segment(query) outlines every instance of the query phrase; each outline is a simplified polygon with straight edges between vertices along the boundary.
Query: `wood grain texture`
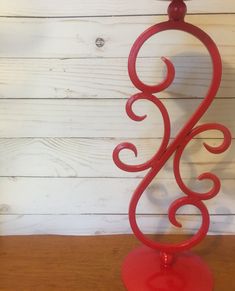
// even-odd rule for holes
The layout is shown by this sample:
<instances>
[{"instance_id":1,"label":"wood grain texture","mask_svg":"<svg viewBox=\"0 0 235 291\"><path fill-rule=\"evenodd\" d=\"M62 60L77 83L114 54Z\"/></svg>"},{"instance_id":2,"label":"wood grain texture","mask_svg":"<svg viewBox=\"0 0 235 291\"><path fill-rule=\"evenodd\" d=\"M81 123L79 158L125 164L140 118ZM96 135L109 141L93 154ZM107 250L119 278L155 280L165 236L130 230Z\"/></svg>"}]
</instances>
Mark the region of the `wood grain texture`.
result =
<instances>
[{"instance_id":1,"label":"wood grain texture","mask_svg":"<svg viewBox=\"0 0 235 291\"><path fill-rule=\"evenodd\" d=\"M133 15L138 14L142 15L147 14L165 14L169 2L158 0L116 0L109 1L105 0L61 0L60 1L58 6L58 1L54 0L46 1L48 0L41 0L40 2L36 0L22 0L12 1L2 0L0 6L1 16L26 16L51 17L70 16L105 15L109 16L120 15ZM227 0L223 2L219 0L213 0L213 5L211 5L210 1L196 0L198 1L191 1L187 3L189 13L233 13L235 12L233 0Z\"/></svg>"},{"instance_id":2,"label":"wood grain texture","mask_svg":"<svg viewBox=\"0 0 235 291\"><path fill-rule=\"evenodd\" d=\"M122 262L124 258L130 251L139 246L139 244L133 236L126 236L91 237L32 236L30 237L7 237L1 238L0 258L2 267L0 271L1 286L0 290L9 291L15 290L19 291L32 290L39 291L56 290L63 291L67 290L72 291L78 290L89 291L108 291L110 290L121 291L125 290L122 283L120 273ZM215 284L214 291L229 290L235 290L234 276L235 260L235 236L214 236L212 237L207 237L203 243L194 250L209 266L214 274ZM180 236L168 236L168 241L175 242L185 239L185 237Z\"/></svg>"},{"instance_id":3,"label":"wood grain texture","mask_svg":"<svg viewBox=\"0 0 235 291\"><path fill-rule=\"evenodd\" d=\"M36 100L18 100L2 99L0 102L0 137L93 137L111 137L134 138L140 138L161 137L163 132L162 120L159 113L152 103L144 101L139 101L134 110L137 114L149 116L140 124L129 119L125 112L125 106L126 100L106 100L102 99L96 100L84 100L80 99L76 100L72 99L68 100ZM165 99L164 103L171 117L172 127L172 136L174 136L199 105L203 101L189 99L171 100ZM235 105L235 99L217 99L212 105L199 123L210 122L216 122L221 123L230 128L233 135L235 134L235 122L233 118ZM216 131L209 131L203 134L204 137L217 138L222 136Z\"/></svg>"},{"instance_id":4,"label":"wood grain texture","mask_svg":"<svg viewBox=\"0 0 235 291\"><path fill-rule=\"evenodd\" d=\"M127 57L134 40L145 30L150 26L156 23L167 20L165 16L137 16L133 17L125 17L77 18L48 19L30 18L0 18L0 36L1 42L0 53L0 57L17 58L79 58L110 57L114 58L121 57ZM167 31L155 37L145 45L140 54L143 57L153 57L185 55L191 56L200 54L204 55L208 55L206 50L197 39L188 34L178 31L173 32ZM188 22L197 25L211 35L211 36L217 44L223 56L230 56L234 54L235 38L235 15L230 14L226 15L212 15L209 17L206 15L193 15L187 17ZM96 42L96 38L103 38L105 43L103 47L97 47Z\"/></svg>"},{"instance_id":5,"label":"wood grain texture","mask_svg":"<svg viewBox=\"0 0 235 291\"><path fill-rule=\"evenodd\" d=\"M8 138L6 139L0 139L0 176L4 176L59 177L94 177L98 178L113 177L143 177L146 172L132 173L126 173L117 168L112 159L112 153L115 147L125 139L116 139L102 138L97 139L91 138L86 139L81 138ZM223 140L217 139L194 139L187 147L182 157L181 164L181 174L183 178L197 178L201 173L211 171L218 175L222 179L235 179L235 173L234 168L235 160L235 147L234 142L230 148L225 154L215 155L207 152L203 146L203 141L214 146L221 144ZM138 164L148 161L155 153L160 145L161 139L129 139L127 140L137 146L139 155L136 159L132 152L124 151L121 155L122 160L130 164ZM173 162L171 158L160 172L158 178L175 180L174 179L172 166Z\"/></svg>"},{"instance_id":6,"label":"wood grain texture","mask_svg":"<svg viewBox=\"0 0 235 291\"><path fill-rule=\"evenodd\" d=\"M50 1L22 0L9 2L4 0L0 4L0 194L0 235L23 234L90 234L131 233L127 215L129 199L144 173L127 174L117 169L111 159L113 148L122 141L131 141L138 146L139 156L136 160L131 153L125 152L122 156L126 162L137 163L149 159L158 147L163 130L161 117L153 105L146 102L136 103L135 110L140 114L148 114L148 118L140 124L129 120L124 110L126 99L136 91L128 78L126 66L130 47L138 35L151 25L167 19L159 14L165 13L168 2L148 0L109 1L73 0ZM170 57L176 68L176 82L165 92L159 94L167 108L171 117L173 138L205 95L211 78L211 62L206 51L196 39L186 34L174 31L161 34L148 42L141 51L138 63L138 71L145 81L152 84L162 80L165 73L163 63L159 60L162 55ZM215 102L200 123L218 121L228 126L234 136L235 132L234 112L235 104L234 70L235 66L234 48L235 44L235 4L230 0L225 3L216 0L212 3L200 0L188 2L189 12L198 14L188 16L187 20L207 31L218 45L222 55L224 71L222 84ZM191 187L200 191L205 190L210 185L196 182L195 178L203 172L212 171L222 179L222 188L219 196L207 203L212 216L210 234L235 234L235 214L233 194L235 177L234 166L234 144L228 153L216 157L202 150L202 140L197 139L186 151L181 164L182 176ZM141 228L148 233L178 233L177 229L171 227L166 214L168 206L180 193L172 174L171 160L146 192L138 209ZM200 217L194 208L183 208L178 217L184 224L183 233L194 233L199 227ZM212 145L221 143L221 135L212 131L198 137ZM1 280L1 287L19 291L19 285L15 289L6 274ZM45 281L32 282L31 290L45 290ZM61 290L72 290L73 280L61 284ZM91 279L90 290L100 290L95 284L95 279ZM97 46L96 38L102 38L105 43L101 48ZM221 13L218 15L199 15L198 13ZM55 282L48 288L58 290ZM26 284L21 290L29 290ZM26 278L25 274L20 274L21 278Z\"/></svg>"},{"instance_id":7,"label":"wood grain texture","mask_svg":"<svg viewBox=\"0 0 235 291\"><path fill-rule=\"evenodd\" d=\"M141 182L141 178L131 178L127 179L121 178L72 178L68 179L62 178L0 178L0 215L41 215L100 215L105 214L116 215L127 214L129 202L136 187ZM169 205L176 199L185 195L179 189L174 180L170 179L156 179L144 193L140 201L138 208L138 214L161 214L165 215L168 211ZM210 213L213 215L235 215L234 191L235 183L234 179L222 180L222 187L219 194L216 198L206 202ZM195 189L202 192L207 190L204 184L192 179L185 179L186 183ZM186 206L178 213L183 214L199 214L194 207ZM226 232L226 227L222 230ZM112 229L115 231L114 224Z\"/></svg>"},{"instance_id":8,"label":"wood grain texture","mask_svg":"<svg viewBox=\"0 0 235 291\"><path fill-rule=\"evenodd\" d=\"M127 214L114 214L109 213L100 215L90 214L72 214L58 214L9 215L6 214L0 215L0 222L1 226L0 231L0 235L21 235L44 234L75 235L99 235L122 234L131 234L132 232ZM201 215L180 215L182 214L177 215L178 220L182 223L183 227L179 228L173 227L170 223L167 215L148 215L140 214L138 217L138 222L141 229L145 234L191 234L197 232L200 226L201 220ZM208 234L211 235L221 234L232 235L235 231L235 215L211 215L211 222Z\"/></svg>"},{"instance_id":9,"label":"wood grain texture","mask_svg":"<svg viewBox=\"0 0 235 291\"><path fill-rule=\"evenodd\" d=\"M84 99L95 98L110 99L127 98L132 95L137 91L132 84L127 73L127 58L106 59L102 58L78 59L6 59L2 58L0 61L0 98L66 98L80 98ZM165 91L158 94L159 98L194 98L207 96L206 95L211 79L211 62L208 56L193 56L189 57L179 56L175 56L170 58L174 64L176 71L176 76L173 84ZM141 58L138 62L138 70L139 74L144 81L149 84L159 83L163 80L165 68L163 62L157 57L155 58ZM231 55L223 58L223 74L222 83L216 98L234 98L235 94L235 57Z\"/></svg>"}]
</instances>

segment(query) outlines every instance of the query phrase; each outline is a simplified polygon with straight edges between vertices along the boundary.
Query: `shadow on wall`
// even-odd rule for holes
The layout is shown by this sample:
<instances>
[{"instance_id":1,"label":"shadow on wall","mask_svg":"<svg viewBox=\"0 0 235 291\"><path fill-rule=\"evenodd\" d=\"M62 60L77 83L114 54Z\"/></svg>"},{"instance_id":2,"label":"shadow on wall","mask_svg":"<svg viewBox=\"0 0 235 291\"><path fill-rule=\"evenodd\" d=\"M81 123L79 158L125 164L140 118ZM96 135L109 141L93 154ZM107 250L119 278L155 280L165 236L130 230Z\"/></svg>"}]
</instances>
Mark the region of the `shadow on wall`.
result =
<instances>
[{"instance_id":1,"label":"shadow on wall","mask_svg":"<svg viewBox=\"0 0 235 291\"><path fill-rule=\"evenodd\" d=\"M155 95L161 98L167 109L169 98L175 102L175 106L180 107L182 113L180 118L174 119L174 109L169 113L170 117L173 116L172 127L173 136L177 133L191 116L206 95L211 82L212 72L212 66L210 57L206 55L197 54L189 56L185 55L178 55L169 59L175 64L176 74L175 81L166 91ZM222 135L211 131L212 135L208 137L208 132L200 135L188 145L181 160L181 167L187 165L187 176L192 178L183 179L189 188L197 190L203 193L210 189L211 183L205 181L201 182L196 179L202 172L198 171L197 167L199 163L201 170L203 167L203 172L211 172L217 175L221 179L230 179L234 181L234 150L231 148L224 153L219 155L214 155L208 152L203 146L203 142L207 141L211 145L219 145L222 141ZM207 112L198 124L202 124L210 122L221 123L226 126L234 118L233 109L230 105L232 98L235 94L234 80L230 77L235 75L235 69L227 63L223 62L223 73L221 86L213 103ZM216 197L206 203L210 212L213 208L214 215L219 215L219 220L217 223L221 224L221 229L228 230L233 223L232 211L226 205L229 205L233 195L234 187L226 187L221 180L222 184L222 196ZM163 183L159 184L156 177L154 182L150 186L143 195L147 195L149 201L156 206L156 213L163 209L166 214L170 205L176 198L186 195L179 189L178 193L169 193L167 187ZM168 232L170 223L165 215L161 217L158 215L156 227L156 232L164 233L164 227ZM195 207L187 207L178 212L182 215L195 213ZM152 104L150 103L149 108L150 114L157 118L161 118ZM172 158L166 165L165 169L172 178ZM218 228L213 221L212 215L210 231L216 233ZM191 221L188 228L192 233L196 228L191 228ZM215 199L220 199L221 204L217 202L215 207ZM210 163L204 158L210 155ZM195 156L199 157L199 160L195 161ZM200 159L200 153L205 152ZM172 228L172 232L175 232L176 228ZM160 77L164 79L164 74ZM233 127L229 129L233 132ZM227 202L223 206L223 201Z\"/></svg>"}]
</instances>

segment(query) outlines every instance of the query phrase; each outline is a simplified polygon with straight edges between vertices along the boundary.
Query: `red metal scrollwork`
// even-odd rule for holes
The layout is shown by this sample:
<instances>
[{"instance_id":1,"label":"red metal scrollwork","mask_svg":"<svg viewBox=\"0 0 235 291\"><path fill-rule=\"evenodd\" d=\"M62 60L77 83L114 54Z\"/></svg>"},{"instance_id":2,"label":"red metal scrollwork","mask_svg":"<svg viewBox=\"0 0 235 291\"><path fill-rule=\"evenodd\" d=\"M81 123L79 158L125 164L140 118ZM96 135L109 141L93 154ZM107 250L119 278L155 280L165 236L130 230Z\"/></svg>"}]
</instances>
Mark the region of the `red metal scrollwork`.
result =
<instances>
[{"instance_id":1,"label":"red metal scrollwork","mask_svg":"<svg viewBox=\"0 0 235 291\"><path fill-rule=\"evenodd\" d=\"M147 174L138 186L134 193L130 203L129 212L129 218L132 229L137 238L144 244L152 248L160 251L162 255L162 260L166 261L171 259L171 254L189 249L199 243L206 235L208 231L210 219L208 211L203 201L210 199L217 195L220 189L220 181L218 177L212 173L204 173L197 178L200 180L210 180L213 186L207 193L197 193L186 186L181 177L180 170L180 159L185 148L192 139L199 134L206 131L213 130L220 131L223 135L223 142L220 146L214 147L204 143L204 147L211 153L218 154L227 150L231 143L231 135L229 130L222 125L216 123L206 124L196 126L197 123L208 109L214 99L220 85L222 72L222 64L220 55L216 45L212 39L203 31L197 27L184 21L184 17L186 13L186 6L183 0L173 0L168 9L169 20L155 25L144 32L135 42L131 50L128 64L129 76L135 87L141 91L130 98L126 105L126 111L129 117L135 121L143 121L147 116L138 116L133 112L132 105L137 101L143 99L151 102L160 110L164 124L164 133L161 145L156 154L148 162L138 165L128 165L121 161L119 157L120 152L124 149L130 149L137 157L137 148L132 143L123 143L117 146L113 153L113 159L115 163L120 169L130 172L137 172L149 169ZM170 120L167 110L162 102L154 94L162 91L169 87L173 81L175 76L175 71L174 66L171 61L166 58L162 57L163 62L165 62L167 69L167 74L165 79L162 83L152 86L143 83L138 77L136 67L136 63L139 52L144 43L154 35L167 30L179 30L191 34L201 41L207 49L211 57L213 68L213 73L212 80L207 95L203 100L192 116L179 132L171 143L170 138L171 127ZM168 214L170 222L177 227L183 227L176 219L176 213L181 206L192 205L200 210L202 217L202 221L201 226L197 233L189 239L183 242L175 244L167 244L159 243L148 238L140 229L137 223L136 214L137 205L143 193L168 160L174 153L174 172L176 181L180 188L186 195L186 196L176 200L170 205Z\"/></svg>"}]
</instances>

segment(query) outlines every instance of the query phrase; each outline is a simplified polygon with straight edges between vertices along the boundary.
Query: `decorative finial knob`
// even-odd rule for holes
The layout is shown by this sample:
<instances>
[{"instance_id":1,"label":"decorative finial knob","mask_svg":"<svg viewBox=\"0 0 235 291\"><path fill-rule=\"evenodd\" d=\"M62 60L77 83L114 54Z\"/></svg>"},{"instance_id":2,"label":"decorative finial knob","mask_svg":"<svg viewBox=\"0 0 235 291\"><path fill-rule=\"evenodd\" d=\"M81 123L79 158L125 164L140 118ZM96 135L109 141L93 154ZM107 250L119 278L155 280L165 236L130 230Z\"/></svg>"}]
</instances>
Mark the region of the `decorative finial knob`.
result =
<instances>
[{"instance_id":1,"label":"decorative finial knob","mask_svg":"<svg viewBox=\"0 0 235 291\"><path fill-rule=\"evenodd\" d=\"M187 8L187 7L183 0L172 0L172 1L168 8L168 13L170 20L177 21L179 21L184 20L185 14L186 16Z\"/></svg>"}]
</instances>

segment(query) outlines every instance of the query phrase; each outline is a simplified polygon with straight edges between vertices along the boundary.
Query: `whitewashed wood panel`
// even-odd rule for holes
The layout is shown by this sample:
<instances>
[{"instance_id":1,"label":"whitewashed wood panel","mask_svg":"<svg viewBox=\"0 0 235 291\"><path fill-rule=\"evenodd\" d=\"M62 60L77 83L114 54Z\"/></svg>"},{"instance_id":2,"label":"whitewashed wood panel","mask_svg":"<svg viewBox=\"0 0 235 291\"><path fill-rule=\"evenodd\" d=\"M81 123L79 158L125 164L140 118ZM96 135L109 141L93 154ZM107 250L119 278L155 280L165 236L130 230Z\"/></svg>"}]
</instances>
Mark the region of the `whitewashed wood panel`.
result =
<instances>
[{"instance_id":1,"label":"whitewashed wood panel","mask_svg":"<svg viewBox=\"0 0 235 291\"><path fill-rule=\"evenodd\" d=\"M125 234L132 233L129 223L127 215L0 215L0 222L1 226L0 231L0 235L20 235L43 234L84 235ZM139 221L142 231L149 233L167 234L180 233L193 233L198 230L198 226L200 225L200 217L192 216L180 216L179 219L183 224L184 228L180 229L171 226L168 220L167 216L149 216L143 215L139 217ZM209 234L216 235L227 235L235 233L235 218L234 214L229 216L212 216L210 230Z\"/></svg>"},{"instance_id":2,"label":"whitewashed wood panel","mask_svg":"<svg viewBox=\"0 0 235 291\"><path fill-rule=\"evenodd\" d=\"M43 17L74 16L101 15L113 15L154 14L162 14L166 13L167 6L169 5L169 2L160 0L87 0L60 0L59 2L55 0L40 0L42 1L34 0L2 0L0 6L0 15L9 16L39 16ZM188 12L193 13L234 13L235 11L233 0L228 0L222 1L218 0L208 1L199 0L195 1L191 1L187 2Z\"/></svg>"},{"instance_id":3,"label":"whitewashed wood panel","mask_svg":"<svg viewBox=\"0 0 235 291\"><path fill-rule=\"evenodd\" d=\"M11 59L3 59L0 59L0 98L103 98L126 98L137 92L129 79L127 68L127 58L107 59ZM211 62L208 57L196 56L187 57L179 56L177 57L170 57L176 68L176 77L173 84L166 90L158 94L160 97L169 98L189 98L204 97L208 89L211 78ZM158 58L145 58L139 60L138 67L139 74L146 83L151 84L157 83L162 81L164 77L165 69L162 61ZM223 58L223 77L221 87L216 97L223 98L235 98L235 57L232 55Z\"/></svg>"},{"instance_id":4,"label":"whitewashed wood panel","mask_svg":"<svg viewBox=\"0 0 235 291\"><path fill-rule=\"evenodd\" d=\"M116 215L127 214L130 200L133 193L141 179L107 178L72 178L68 179L62 178L0 178L0 214L11 215L53 215L93 215L97 214ZM185 196L180 190L174 180L170 179L155 179L143 195L138 206L138 214L166 214L171 203L178 198ZM221 181L223 185L218 196L206 202L210 213L214 215L228 215L235 214L234 192L235 184L235 179L226 179ZM204 183L190 179L185 179L185 182L192 188L201 192L209 190ZM188 206L181 209L178 213L185 214L198 214L198 211L193 207Z\"/></svg>"},{"instance_id":5,"label":"whitewashed wood panel","mask_svg":"<svg viewBox=\"0 0 235 291\"><path fill-rule=\"evenodd\" d=\"M130 48L137 36L151 25L167 19L163 16L152 16L140 17L126 17L80 18L44 19L32 18L0 18L0 37L1 41L0 52L0 57L23 57L28 58L32 57L51 58L115 57L127 57L129 53ZM139 56L153 57L158 56L196 55L200 54L207 55L207 51L196 38L182 32L176 31L167 31L155 37L145 45ZM235 15L230 14L228 15L196 15L188 16L187 20L208 32L217 43L223 56L234 55L235 37ZM96 42L96 38L103 38L105 42L104 47L97 47Z\"/></svg>"},{"instance_id":6,"label":"whitewashed wood panel","mask_svg":"<svg viewBox=\"0 0 235 291\"><path fill-rule=\"evenodd\" d=\"M131 233L127 215L128 203L134 190L144 173L129 174L117 169L112 160L112 150L120 141L131 141L137 144L140 156L136 160L130 152L123 153L123 159L130 163L141 162L151 157L162 136L162 122L160 116L151 104L140 102L135 107L136 111L150 116L147 120L139 124L128 119L124 111L126 98L136 92L127 76L126 63L131 45L138 35L151 25L167 19L166 16L148 16L143 14L165 14L168 1L148 1L108 1L74 0L48 1L22 0L9 2L4 0L0 4L0 103L0 177L0 234L58 234L89 235ZM177 69L175 84L158 96L169 99L164 100L172 119L172 137L201 101L196 98L204 96L210 79L211 65L206 51L196 39L180 32L167 32L156 37L143 48L138 66L140 73L146 81L153 83L163 78L164 67L158 58L163 55L171 57ZM231 234L235 232L235 215L233 191L235 185L234 144L227 153L217 156L208 153L200 147L202 140L197 139L186 151L181 166L183 178L192 188L201 191L209 187L207 183L196 182L195 177L205 171L213 171L223 180L220 195L207 203L212 214L211 234ZM235 105L234 77L235 15L222 14L218 15L191 15L186 18L209 33L219 46L224 64L223 82L216 101L201 122L216 121L225 124L235 133L234 111ZM167 218L167 208L172 200L179 196L180 192L172 174L171 160L144 195L138 210L140 214L139 222L146 233L177 233L176 229L171 227ZM231 0L210 2L201 0L188 2L190 13L235 13L235 5ZM182 232L191 233L197 229L200 219L193 208L184 208L179 216L185 226ZM203 135L210 144L219 144L221 137L216 131ZM96 44L97 38L103 38L104 46L99 48ZM101 17L112 15L118 17ZM13 98L20 100L7 100Z\"/></svg>"},{"instance_id":7,"label":"whitewashed wood panel","mask_svg":"<svg viewBox=\"0 0 235 291\"><path fill-rule=\"evenodd\" d=\"M112 153L114 149L122 140L120 139L98 139L62 138L48 138L44 139L40 138L11 138L9 139L0 139L0 176L63 177L94 177L98 178L111 177L143 177L145 173L127 173L117 168L112 159ZM219 145L223 140L204 139L202 140L198 139L191 142L184 153L181 162L181 173L183 178L195 178L204 172L212 171L218 175L221 179L235 179L235 144L233 143L231 147L226 153L218 155L214 155L207 152L201 143L206 142L211 145ZM121 156L123 161L127 163L134 164L142 163L150 159L159 147L161 139L127 139L136 145L138 149L139 156L135 158L133 153L128 151L124 151ZM169 178L174 179L171 159L159 173L159 177L163 179Z\"/></svg>"},{"instance_id":8,"label":"whitewashed wood panel","mask_svg":"<svg viewBox=\"0 0 235 291\"><path fill-rule=\"evenodd\" d=\"M126 100L113 100L109 99L105 100L84 100L80 99L76 100L72 99L68 100L51 100L8 100L2 99L0 102L0 137L121 137L125 138L140 137L161 137L163 131L162 120L159 113L152 103L140 100L134 107L137 114L149 115L142 123L135 122L129 119L124 110ZM234 117L235 99L217 99L200 122L217 122L222 123L230 128L233 134L235 134L235 122ZM172 126L172 135L173 137L195 110L196 106L200 104L201 100L188 100L184 99L176 100L166 100L163 101L171 116ZM205 133L205 137L216 138L221 136L217 132L211 131Z\"/></svg>"}]
</instances>

